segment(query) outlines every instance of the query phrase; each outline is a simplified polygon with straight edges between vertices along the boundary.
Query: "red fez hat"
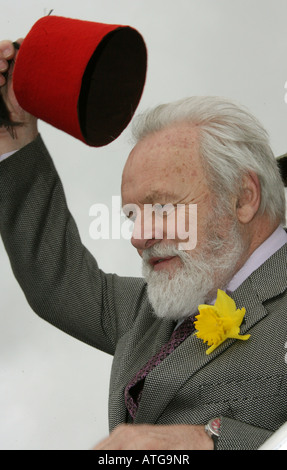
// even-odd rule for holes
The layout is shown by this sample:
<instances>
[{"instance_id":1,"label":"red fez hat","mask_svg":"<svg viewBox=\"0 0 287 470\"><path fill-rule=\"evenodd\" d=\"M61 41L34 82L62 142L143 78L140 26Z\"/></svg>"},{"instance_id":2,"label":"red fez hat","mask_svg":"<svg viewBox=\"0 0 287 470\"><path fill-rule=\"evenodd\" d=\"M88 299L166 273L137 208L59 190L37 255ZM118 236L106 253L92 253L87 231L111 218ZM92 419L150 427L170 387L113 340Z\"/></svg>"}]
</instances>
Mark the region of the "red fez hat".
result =
<instances>
[{"instance_id":1,"label":"red fez hat","mask_svg":"<svg viewBox=\"0 0 287 470\"><path fill-rule=\"evenodd\" d=\"M54 16L46 16L36 22L24 40L17 55L13 76L13 83L15 94L20 105L31 114L81 140L89 145L98 147L106 145L118 137L130 121L140 100L145 82L147 62L147 55L145 43L139 32L129 26L111 25Z\"/></svg>"}]
</instances>

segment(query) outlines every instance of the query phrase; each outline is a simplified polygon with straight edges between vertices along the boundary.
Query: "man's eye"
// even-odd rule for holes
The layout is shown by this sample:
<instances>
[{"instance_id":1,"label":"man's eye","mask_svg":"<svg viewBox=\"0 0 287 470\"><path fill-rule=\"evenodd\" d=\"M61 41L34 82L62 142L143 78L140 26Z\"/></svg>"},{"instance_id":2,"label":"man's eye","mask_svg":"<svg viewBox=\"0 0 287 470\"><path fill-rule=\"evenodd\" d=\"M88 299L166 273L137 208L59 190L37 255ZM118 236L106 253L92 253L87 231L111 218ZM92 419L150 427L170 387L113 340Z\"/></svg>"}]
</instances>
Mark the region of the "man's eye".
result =
<instances>
[{"instance_id":1,"label":"man's eye","mask_svg":"<svg viewBox=\"0 0 287 470\"><path fill-rule=\"evenodd\" d=\"M128 211L130 212L124 212L124 214L129 220L134 221L136 217L136 214L132 211Z\"/></svg>"},{"instance_id":2,"label":"man's eye","mask_svg":"<svg viewBox=\"0 0 287 470\"><path fill-rule=\"evenodd\" d=\"M125 205L122 209L123 214L130 220L133 222L135 221L137 214L137 210L136 206L135 206L131 204L127 204L129 205Z\"/></svg>"},{"instance_id":3,"label":"man's eye","mask_svg":"<svg viewBox=\"0 0 287 470\"><path fill-rule=\"evenodd\" d=\"M136 214L134 212L130 212L127 216L127 217L130 221L134 223L136 219Z\"/></svg>"}]
</instances>

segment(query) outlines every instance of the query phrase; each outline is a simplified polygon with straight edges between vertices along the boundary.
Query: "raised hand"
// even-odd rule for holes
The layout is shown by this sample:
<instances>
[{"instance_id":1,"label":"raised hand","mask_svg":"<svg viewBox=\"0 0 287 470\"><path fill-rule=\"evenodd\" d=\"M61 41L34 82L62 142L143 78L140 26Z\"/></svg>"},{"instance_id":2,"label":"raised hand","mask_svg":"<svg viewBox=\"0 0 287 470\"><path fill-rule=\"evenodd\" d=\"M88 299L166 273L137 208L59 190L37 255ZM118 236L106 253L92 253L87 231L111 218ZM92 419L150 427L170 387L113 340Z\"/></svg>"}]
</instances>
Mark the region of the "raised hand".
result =
<instances>
[{"instance_id":1,"label":"raised hand","mask_svg":"<svg viewBox=\"0 0 287 470\"><path fill-rule=\"evenodd\" d=\"M19 39L15 44L8 40L0 41L0 155L10 151L19 149L33 140L38 135L37 124L37 119L22 109L17 100L13 88L13 74L14 62L16 58L18 46L20 46L23 40ZM27 73L32 73L31 71L27 70Z\"/></svg>"}]
</instances>

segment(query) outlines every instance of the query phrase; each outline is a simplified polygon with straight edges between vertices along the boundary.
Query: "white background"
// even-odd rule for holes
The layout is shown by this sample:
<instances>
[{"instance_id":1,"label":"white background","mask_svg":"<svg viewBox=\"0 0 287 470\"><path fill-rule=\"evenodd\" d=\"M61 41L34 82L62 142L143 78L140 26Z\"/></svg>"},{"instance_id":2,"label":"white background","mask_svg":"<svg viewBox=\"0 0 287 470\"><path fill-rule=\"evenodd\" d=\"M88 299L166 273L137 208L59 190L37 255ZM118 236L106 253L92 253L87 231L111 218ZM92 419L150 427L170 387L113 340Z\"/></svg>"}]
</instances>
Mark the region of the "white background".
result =
<instances>
[{"instance_id":1,"label":"white background","mask_svg":"<svg viewBox=\"0 0 287 470\"><path fill-rule=\"evenodd\" d=\"M164 102L192 95L219 95L229 97L247 106L263 123L269 132L275 155L287 152L287 105L284 100L287 77L287 0L53 0L0 0L0 37L14 40L25 36L36 21L54 8L54 15L114 24L126 24L136 28L144 35L149 55L147 82L139 110ZM107 414L108 387L111 358L69 337L38 318L28 306L21 290L14 279L1 241L0 244L0 449L88 449L108 433ZM90 220L89 209L95 203L111 204L111 195L119 195L122 168L130 150L129 128L113 143L103 149L93 149L44 123L40 123L40 131L51 153L63 181L70 208L78 224L83 242L95 256L104 270L124 275L141 275L140 260L127 240L92 240L89 235Z\"/></svg>"}]
</instances>

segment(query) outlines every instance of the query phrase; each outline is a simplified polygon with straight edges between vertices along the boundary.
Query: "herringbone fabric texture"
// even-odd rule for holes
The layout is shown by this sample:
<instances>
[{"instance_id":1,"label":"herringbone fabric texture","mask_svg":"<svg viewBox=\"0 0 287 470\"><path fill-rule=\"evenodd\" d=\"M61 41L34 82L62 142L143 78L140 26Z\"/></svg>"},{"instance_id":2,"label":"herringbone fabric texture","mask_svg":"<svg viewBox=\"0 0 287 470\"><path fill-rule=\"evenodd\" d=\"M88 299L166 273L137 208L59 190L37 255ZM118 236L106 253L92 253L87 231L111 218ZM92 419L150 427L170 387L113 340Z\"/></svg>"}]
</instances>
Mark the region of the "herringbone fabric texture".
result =
<instances>
[{"instance_id":1,"label":"herringbone fabric texture","mask_svg":"<svg viewBox=\"0 0 287 470\"><path fill-rule=\"evenodd\" d=\"M174 331L169 341L163 345L159 352L152 357L138 372L130 382L125 389L125 401L127 409L132 419L135 419L136 414L141 397L145 377L170 354L195 330L194 326L195 316L190 316L183 321Z\"/></svg>"},{"instance_id":2,"label":"herringbone fabric texture","mask_svg":"<svg viewBox=\"0 0 287 470\"><path fill-rule=\"evenodd\" d=\"M149 302L144 279L107 274L100 270L94 257L82 244L75 222L68 209L62 185L48 152L39 136L35 141L0 164L0 232L14 272L32 308L40 317L73 336L113 356L109 396L109 415L110 431L128 419L124 396L124 391L131 378L170 337L174 326L172 322L156 318ZM246 307L245 321L241 328L241 334L251 333L249 341L227 340L210 355L206 355L207 345L192 334L146 377L140 403L134 422L167 425L180 424L203 425L213 418L221 416L221 428L218 449L229 450L241 450L256 449L276 430L287 421L287 346L287 243L271 257L232 294L238 308ZM100 383L101 363L95 351L95 367L91 372Z\"/></svg>"}]
</instances>

